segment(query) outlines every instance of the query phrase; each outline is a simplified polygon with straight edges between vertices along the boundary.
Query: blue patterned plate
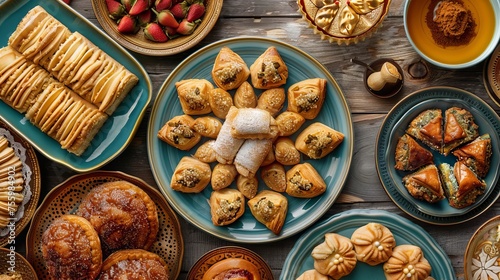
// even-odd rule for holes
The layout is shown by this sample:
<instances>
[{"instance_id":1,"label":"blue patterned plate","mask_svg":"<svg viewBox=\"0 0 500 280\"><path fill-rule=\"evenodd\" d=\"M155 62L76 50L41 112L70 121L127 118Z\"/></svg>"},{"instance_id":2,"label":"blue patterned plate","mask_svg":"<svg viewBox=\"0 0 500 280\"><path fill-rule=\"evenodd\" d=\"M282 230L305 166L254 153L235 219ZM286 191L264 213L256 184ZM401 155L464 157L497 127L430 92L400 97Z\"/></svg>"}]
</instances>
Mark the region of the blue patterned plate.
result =
<instances>
[{"instance_id":1,"label":"blue patterned plate","mask_svg":"<svg viewBox=\"0 0 500 280\"><path fill-rule=\"evenodd\" d=\"M378 136L376 148L376 165L380 179L387 193L397 206L413 217L432 224L454 224L467 221L479 215L489 208L500 195L500 185L498 178L500 167L500 146L500 119L494 110L486 103L472 93L460 89L449 87L431 87L413 93L402 100L389 112L380 129ZM446 199L434 204L415 199L411 196L402 183L402 178L410 172L402 172L395 169L395 150L398 140L405 132L408 125L418 114L427 109L438 108L444 110L453 106L458 106L470 111L474 117L474 121L479 127L479 134L489 133L492 140L492 150L491 167L485 179L487 186L485 193L479 197L474 204L466 208L458 209L451 207ZM453 165L456 159L453 155L444 156L432 150L434 157L434 162L438 164L445 162Z\"/></svg>"},{"instance_id":2,"label":"blue patterned plate","mask_svg":"<svg viewBox=\"0 0 500 280\"><path fill-rule=\"evenodd\" d=\"M285 260L279 280L285 280L296 279L306 270L314 269L314 261L311 255L312 249L324 241L324 234L333 232L344 236L350 238L353 232L358 228L372 222L380 223L390 229L394 236L396 241L396 245L410 244L420 247L432 268L431 276L437 279L456 279L451 263L447 255L439 245L424 229L408 220L397 215L381 210L349 210L335 215L319 223L311 228L299 238ZM342 278L342 280L361 279L385 279L382 264L376 266L372 266L358 261L354 270L348 275Z\"/></svg>"},{"instance_id":3,"label":"blue patterned plate","mask_svg":"<svg viewBox=\"0 0 500 280\"><path fill-rule=\"evenodd\" d=\"M308 227L330 208L340 193L347 176L353 153L353 133L350 112L340 88L329 72L316 60L303 51L282 42L270 39L251 37L238 37L217 42L203 48L191 55L178 66L169 76L162 86L152 109L148 130L148 153L153 174L161 190L175 210L188 221L201 229L218 237L232 241L248 243L262 243L283 239ZM227 46L242 57L249 67L269 46L275 46L288 67L289 75L285 89L294 83L309 78L321 77L327 80L327 94L322 110L315 120L305 122L302 129L314 121L319 121L343 133L345 137L343 141L331 154L320 160L308 160L323 177L328 187L325 193L313 199L303 199L288 197L289 209L286 220L280 235L276 235L255 220L247 206L243 216L231 225L219 227L212 224L208 201L212 189L209 185L200 194L187 194L171 190L170 183L173 172L181 158L193 154L196 150L197 146L189 151L181 151L158 139L157 132L172 117L183 114L177 95L174 83L181 80L191 78L204 78L212 82L211 71L216 57L222 46ZM260 190L267 188L262 181L260 185ZM256 94L260 95L260 90L256 90Z\"/></svg>"},{"instance_id":4,"label":"blue patterned plate","mask_svg":"<svg viewBox=\"0 0 500 280\"><path fill-rule=\"evenodd\" d=\"M70 7L61 1L53 0L11 0L0 4L0 25L3 29L0 33L0 47L7 46L9 36L16 28L21 19L36 5L40 5L49 13L69 28L72 32L77 31L140 78L138 83L108 119L91 143L90 147L79 157L61 148L58 142L54 140L33 125L21 114L4 103L0 101L0 117L28 141L31 145L48 158L79 172L94 170L109 162L123 151L131 141L139 126L141 120L151 99L152 91L151 81L147 73L140 63L107 35Z\"/></svg>"}]
</instances>

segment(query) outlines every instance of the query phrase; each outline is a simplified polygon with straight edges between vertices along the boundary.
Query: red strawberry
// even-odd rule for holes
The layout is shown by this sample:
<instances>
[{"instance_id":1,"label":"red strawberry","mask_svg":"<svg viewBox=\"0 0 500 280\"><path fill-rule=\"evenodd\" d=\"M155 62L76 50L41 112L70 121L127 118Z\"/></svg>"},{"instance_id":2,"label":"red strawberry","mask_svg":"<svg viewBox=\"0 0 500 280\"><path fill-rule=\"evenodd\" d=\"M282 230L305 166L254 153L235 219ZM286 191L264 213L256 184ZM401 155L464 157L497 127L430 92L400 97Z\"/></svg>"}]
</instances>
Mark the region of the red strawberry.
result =
<instances>
[{"instance_id":1,"label":"red strawberry","mask_svg":"<svg viewBox=\"0 0 500 280\"><path fill-rule=\"evenodd\" d=\"M137 24L137 20L133 17L129 15L125 15L118 21L118 25L117 28L120 33L128 34L132 33L136 33L139 29L139 27Z\"/></svg>"},{"instance_id":2,"label":"red strawberry","mask_svg":"<svg viewBox=\"0 0 500 280\"><path fill-rule=\"evenodd\" d=\"M170 11L171 11L175 18L180 20L185 18L187 14L189 8L189 4L185 1L178 3L173 6Z\"/></svg>"},{"instance_id":3,"label":"red strawberry","mask_svg":"<svg viewBox=\"0 0 500 280\"><path fill-rule=\"evenodd\" d=\"M189 22L187 19L183 19L180 23L178 28L176 29L177 33L184 35L188 35L192 34L194 30L198 25L200 21Z\"/></svg>"},{"instance_id":4,"label":"red strawberry","mask_svg":"<svg viewBox=\"0 0 500 280\"><path fill-rule=\"evenodd\" d=\"M71 1L72 0L63 0L63 2L69 5Z\"/></svg>"},{"instance_id":5,"label":"red strawberry","mask_svg":"<svg viewBox=\"0 0 500 280\"><path fill-rule=\"evenodd\" d=\"M156 0L155 3L155 8L157 11L161 11L166 9L170 9L170 8L172 5L172 0Z\"/></svg>"},{"instance_id":6,"label":"red strawberry","mask_svg":"<svg viewBox=\"0 0 500 280\"><path fill-rule=\"evenodd\" d=\"M134 16L139 14L142 12L146 11L150 7L150 3L149 0L136 0L129 11L129 14Z\"/></svg>"},{"instance_id":7,"label":"red strawberry","mask_svg":"<svg viewBox=\"0 0 500 280\"><path fill-rule=\"evenodd\" d=\"M113 19L115 20L119 18L124 15L125 11L125 9L123 5L119 2L112 0L106 0L106 5L109 13L108 16Z\"/></svg>"},{"instance_id":8,"label":"red strawberry","mask_svg":"<svg viewBox=\"0 0 500 280\"><path fill-rule=\"evenodd\" d=\"M152 41L159 42L165 42L169 39L168 38L166 34L158 23L152 22L154 23L149 23L144 29L144 34L146 38Z\"/></svg>"},{"instance_id":9,"label":"red strawberry","mask_svg":"<svg viewBox=\"0 0 500 280\"><path fill-rule=\"evenodd\" d=\"M143 12L138 15L137 16L138 25L143 26L147 25L149 23L154 21L154 15L151 9L149 9Z\"/></svg>"},{"instance_id":10,"label":"red strawberry","mask_svg":"<svg viewBox=\"0 0 500 280\"><path fill-rule=\"evenodd\" d=\"M202 17L205 12L205 6L201 3L194 3L189 6L189 8L188 13L186 17L187 21L192 22Z\"/></svg>"},{"instance_id":11,"label":"red strawberry","mask_svg":"<svg viewBox=\"0 0 500 280\"><path fill-rule=\"evenodd\" d=\"M176 37L178 37L174 35L177 35L177 31L176 28L174 28L166 26L165 29L165 31L168 37L171 39L175 36Z\"/></svg>"},{"instance_id":12,"label":"red strawberry","mask_svg":"<svg viewBox=\"0 0 500 280\"><path fill-rule=\"evenodd\" d=\"M126 11L129 12L131 8L134 4L137 1L135 0L121 0L121 4L124 6Z\"/></svg>"},{"instance_id":13,"label":"red strawberry","mask_svg":"<svg viewBox=\"0 0 500 280\"><path fill-rule=\"evenodd\" d=\"M157 18L157 22L163 26L168 27L176 28L180 25L179 24L176 19L173 15L169 10L164 10L156 14Z\"/></svg>"}]
</instances>

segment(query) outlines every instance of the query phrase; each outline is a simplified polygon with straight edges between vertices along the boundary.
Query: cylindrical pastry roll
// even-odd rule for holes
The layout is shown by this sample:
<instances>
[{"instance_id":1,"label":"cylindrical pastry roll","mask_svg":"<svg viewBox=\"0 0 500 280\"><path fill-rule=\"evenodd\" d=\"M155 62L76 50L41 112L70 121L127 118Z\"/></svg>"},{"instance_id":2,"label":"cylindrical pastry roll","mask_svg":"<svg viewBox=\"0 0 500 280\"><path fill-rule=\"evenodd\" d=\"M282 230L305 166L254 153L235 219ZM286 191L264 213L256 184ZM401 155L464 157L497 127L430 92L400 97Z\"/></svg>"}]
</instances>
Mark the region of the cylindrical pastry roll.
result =
<instances>
[{"instance_id":1,"label":"cylindrical pastry roll","mask_svg":"<svg viewBox=\"0 0 500 280\"><path fill-rule=\"evenodd\" d=\"M239 280L250 279L255 280L259 280L261 279L259 271L257 267L252 263L244 259L236 258L228 258L215 263L211 266L205 273L202 280L214 280L223 279L232 280L230 279Z\"/></svg>"},{"instance_id":2,"label":"cylindrical pastry roll","mask_svg":"<svg viewBox=\"0 0 500 280\"><path fill-rule=\"evenodd\" d=\"M238 110L234 105L229 111L214 144L212 146L216 154L217 161L224 164L228 164L232 163L238 151L245 140L243 139L238 139L232 136L231 129L232 123L235 117Z\"/></svg>"},{"instance_id":3,"label":"cylindrical pastry roll","mask_svg":"<svg viewBox=\"0 0 500 280\"><path fill-rule=\"evenodd\" d=\"M272 139L247 139L243 144L236 155L234 162L239 174L246 176L253 176L257 171L266 157L269 152L272 148Z\"/></svg>"},{"instance_id":4,"label":"cylindrical pastry roll","mask_svg":"<svg viewBox=\"0 0 500 280\"><path fill-rule=\"evenodd\" d=\"M231 126L231 132L232 136L236 138L249 139L254 139L275 138L278 132L277 124L275 120L268 111L262 109L256 108L242 108L237 110L237 112Z\"/></svg>"},{"instance_id":5,"label":"cylindrical pastry roll","mask_svg":"<svg viewBox=\"0 0 500 280\"><path fill-rule=\"evenodd\" d=\"M180 161L173 173L171 183L171 188L177 191L180 191L186 193L199 193L207 186L210 181L211 177L211 172L210 165L188 156L184 156Z\"/></svg>"}]
</instances>

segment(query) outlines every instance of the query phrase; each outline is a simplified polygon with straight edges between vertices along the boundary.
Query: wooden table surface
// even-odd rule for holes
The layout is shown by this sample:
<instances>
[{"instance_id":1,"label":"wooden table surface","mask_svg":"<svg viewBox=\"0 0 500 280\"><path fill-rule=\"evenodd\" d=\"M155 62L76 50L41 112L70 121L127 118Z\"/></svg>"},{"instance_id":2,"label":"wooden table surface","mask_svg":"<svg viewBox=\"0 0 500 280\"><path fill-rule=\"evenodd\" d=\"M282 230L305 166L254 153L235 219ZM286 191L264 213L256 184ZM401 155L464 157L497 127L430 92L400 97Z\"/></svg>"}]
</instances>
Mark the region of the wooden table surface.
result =
<instances>
[{"instance_id":1,"label":"wooden table surface","mask_svg":"<svg viewBox=\"0 0 500 280\"><path fill-rule=\"evenodd\" d=\"M453 71L440 68L427 64L430 73L424 79L414 79L408 73L408 67L413 63L422 61L405 36L403 21L403 12L404 0L393 0L390 8L390 12L383 25L372 37L355 45L341 46L320 40L301 18L296 1L270 0L225 0L223 6L221 16L210 34L196 46L190 50L174 56L152 57L132 53L147 71L153 83L153 101L163 82L174 68L189 55L203 46L222 39L243 35L258 36L281 40L305 51L321 62L331 73L341 88L352 113L354 132L354 154L348 178L340 196L323 218L351 209L383 209L404 217L421 226L435 239L448 255L454 268L458 279L464 279L463 256L468 240L479 226L500 212L500 208L498 203L473 220L456 225L447 226L433 225L418 221L399 209L389 198L381 184L376 170L374 153L377 134L381 124L389 110L401 99L419 89L431 86L453 86L472 92L484 100L499 113L499 108L490 99L483 84L483 63L465 69ZM279 278L284 261L300 234L277 242L255 245L228 242L213 236L193 226L179 216L185 245L184 257L182 261L182 269L179 279L185 279L190 268L203 254L210 250L221 246L234 245L245 247L254 251L264 258L272 269L275 279ZM369 95L362 82L363 68L349 61L354 57L369 62L379 58L393 58L405 71L405 83L402 92L395 97L384 100ZM114 160L101 169L106 170L118 170L141 178L150 184L157 186L149 166L146 143L147 125L150 113L151 103L138 131L128 148ZM42 173L42 197L55 186L76 173L71 170L49 160L38 154ZM89 0L72 0L71 6L99 27Z\"/></svg>"}]
</instances>

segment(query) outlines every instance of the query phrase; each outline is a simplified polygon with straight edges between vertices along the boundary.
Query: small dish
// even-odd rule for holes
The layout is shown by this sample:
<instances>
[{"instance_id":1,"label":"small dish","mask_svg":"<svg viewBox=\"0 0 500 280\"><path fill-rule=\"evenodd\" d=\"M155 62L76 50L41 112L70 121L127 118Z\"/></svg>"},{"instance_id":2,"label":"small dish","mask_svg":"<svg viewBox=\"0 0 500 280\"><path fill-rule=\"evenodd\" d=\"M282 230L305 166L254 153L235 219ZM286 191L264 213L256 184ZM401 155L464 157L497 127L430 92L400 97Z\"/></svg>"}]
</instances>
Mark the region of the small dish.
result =
<instances>
[{"instance_id":1,"label":"small dish","mask_svg":"<svg viewBox=\"0 0 500 280\"><path fill-rule=\"evenodd\" d=\"M2 121L0 121L0 135L6 137L10 144L24 160L23 161L23 170L25 177L24 194L27 200L23 202L22 207L18 208L16 215L22 215L15 223L14 231L8 228L0 230L0 247L11 245L14 237L17 237L30 222L35 212L40 197L41 187L41 175L38 160L35 152L31 145L27 142L19 135Z\"/></svg>"},{"instance_id":2,"label":"small dish","mask_svg":"<svg viewBox=\"0 0 500 280\"><path fill-rule=\"evenodd\" d=\"M334 3L325 6L325 1L303 0L296 0L303 18L313 30L314 33L320 35L322 40L327 40L331 43L336 43L339 45L346 44L344 45L355 44L372 36L382 25L382 23L389 11L391 0L383 0L379 6L377 1L371 1L378 6L374 8L370 7L369 10L357 11L349 6L357 6L348 0L330 1L333 2L338 2L338 6ZM348 26L352 27L352 33L348 34L341 33L341 29L348 29ZM341 25L344 21L348 22L346 26Z\"/></svg>"},{"instance_id":3,"label":"small dish","mask_svg":"<svg viewBox=\"0 0 500 280\"><path fill-rule=\"evenodd\" d=\"M419 220L434 224L442 225L463 223L476 217L488 209L497 199L500 195L500 182L498 178L500 173L500 136L500 119L494 110L484 101L472 93L452 87L431 87L414 92L403 99L393 107L384 120L378 134L375 153L377 170L381 182L386 192L396 205L408 214ZM491 166L488 173L484 179L487 185L485 192L477 198L476 202L470 206L459 209L451 207L447 199L432 204L412 197L402 183L402 179L407 172L398 171L394 168L395 162L395 151L398 139L404 134L409 122L425 109L438 108L444 110L453 106L463 107L472 113L475 122L479 127L479 134L489 133L491 137L492 149ZM453 155L444 156L432 150L435 164L446 162L453 165L456 159Z\"/></svg>"},{"instance_id":4,"label":"small dish","mask_svg":"<svg viewBox=\"0 0 500 280\"><path fill-rule=\"evenodd\" d=\"M6 274L9 275L13 272L18 275L20 275L23 279L38 280L38 277L34 269L30 263L20 254L7 248L0 248L0 275Z\"/></svg>"},{"instance_id":5,"label":"small dish","mask_svg":"<svg viewBox=\"0 0 500 280\"><path fill-rule=\"evenodd\" d=\"M115 42L111 38L85 18L63 2L56 0L8 0L0 4L0 24L3 28L0 34L0 46L6 46L10 35L15 29L17 25L30 9L39 5L71 30L76 30L140 78L138 83L116 109L96 135L88 148L81 156L77 156L61 148L60 144L32 124L21 114L0 100L0 118L12 127L39 152L48 158L79 172L95 170L108 163L115 158L129 145L138 129L152 96L152 85L149 76L141 64L123 48Z\"/></svg>"},{"instance_id":6,"label":"small dish","mask_svg":"<svg viewBox=\"0 0 500 280\"><path fill-rule=\"evenodd\" d=\"M336 233L349 238L356 229L371 222L379 223L387 227L393 234L396 241L396 245L409 244L418 246L422 249L424 256L429 262L432 268L431 276L437 279L456 279L453 267L449 258L446 253L434 239L422 228L418 225L396 214L381 210L374 210L366 209L360 210L356 209L339 213L332 216L308 229L303 235L299 237L287 256L283 265L282 272L279 279L284 280L297 279L303 272L314 268L314 261L311 255L312 250L319 244L324 241L324 235L327 233ZM358 262L352 272L348 275L341 278L342 280L365 279L386 279L384 275L382 264L371 266L365 263Z\"/></svg>"},{"instance_id":7,"label":"small dish","mask_svg":"<svg viewBox=\"0 0 500 280\"><path fill-rule=\"evenodd\" d=\"M497 260L500 258L500 216L495 216L487 221L479 227L470 239L467 245L464 256L464 269L465 279L472 280L491 279L498 279L500 276L500 266ZM496 278L491 277L496 274Z\"/></svg>"},{"instance_id":8,"label":"small dish","mask_svg":"<svg viewBox=\"0 0 500 280\"><path fill-rule=\"evenodd\" d=\"M476 35L465 36L461 36L470 38L469 43L444 43L449 45L438 44L433 37L433 33L427 23L434 13L434 8L440 0L411 0L404 3L404 26L407 37L416 52L426 60L437 66L450 69L459 69L469 67L479 63L485 59L492 53L500 39L500 34L499 30L500 22L500 3L496 0L483 1L465 0L458 1L470 12L475 24L474 30L465 31ZM434 34L441 34L443 33L435 31Z\"/></svg>"},{"instance_id":9,"label":"small dish","mask_svg":"<svg viewBox=\"0 0 500 280\"><path fill-rule=\"evenodd\" d=\"M370 67L366 67L364 74L364 80L365 88L374 96L381 98L389 98L394 96L400 92L403 87L404 81L404 73L401 67L393 59L385 58L378 59L369 64ZM375 90L369 85L368 80L370 75L378 71L380 72L385 63L389 63L395 66L399 74L399 78L393 83L387 83L379 90Z\"/></svg>"},{"instance_id":10,"label":"small dish","mask_svg":"<svg viewBox=\"0 0 500 280\"><path fill-rule=\"evenodd\" d=\"M483 81L488 94L492 100L496 105L500 107L500 43L484 65L483 76Z\"/></svg>"},{"instance_id":11,"label":"small dish","mask_svg":"<svg viewBox=\"0 0 500 280\"><path fill-rule=\"evenodd\" d=\"M98 21L107 34L124 47L130 50L141 54L153 56L164 56L173 55L187 50L198 44L204 38L208 35L218 20L223 4L223 0L205 0L205 13L200 24L191 35L177 37L162 43L150 41L144 37L144 33L140 31L136 34L132 35L124 34L118 32L116 22L109 17L106 5L106 1L98 0L91 0L92 7Z\"/></svg>"},{"instance_id":12,"label":"small dish","mask_svg":"<svg viewBox=\"0 0 500 280\"><path fill-rule=\"evenodd\" d=\"M163 258L168 265L170 279L176 279L180 273L184 251L184 244L180 224L175 213L171 208L161 193L141 179L121 172L105 171L94 171L73 176L52 189L46 196L36 211L27 234L26 243L26 257L33 265L40 279L48 279L48 275L41 250L41 238L43 233L54 219L58 218L64 214L73 213L77 210L80 202L93 188L103 183L112 181L125 180L143 189L151 198L156 203L160 225L157 240L150 250Z\"/></svg>"},{"instance_id":13,"label":"small dish","mask_svg":"<svg viewBox=\"0 0 500 280\"><path fill-rule=\"evenodd\" d=\"M240 258L248 261L255 265L259 269L261 280L270 280L274 279L272 272L269 266L265 260L260 256L254 252L248 249L242 247L236 246L226 246L214 249L206 253L201 257L197 261L191 268L188 273L187 280L201 280L206 271L213 265L218 262L230 258Z\"/></svg>"}]
</instances>

